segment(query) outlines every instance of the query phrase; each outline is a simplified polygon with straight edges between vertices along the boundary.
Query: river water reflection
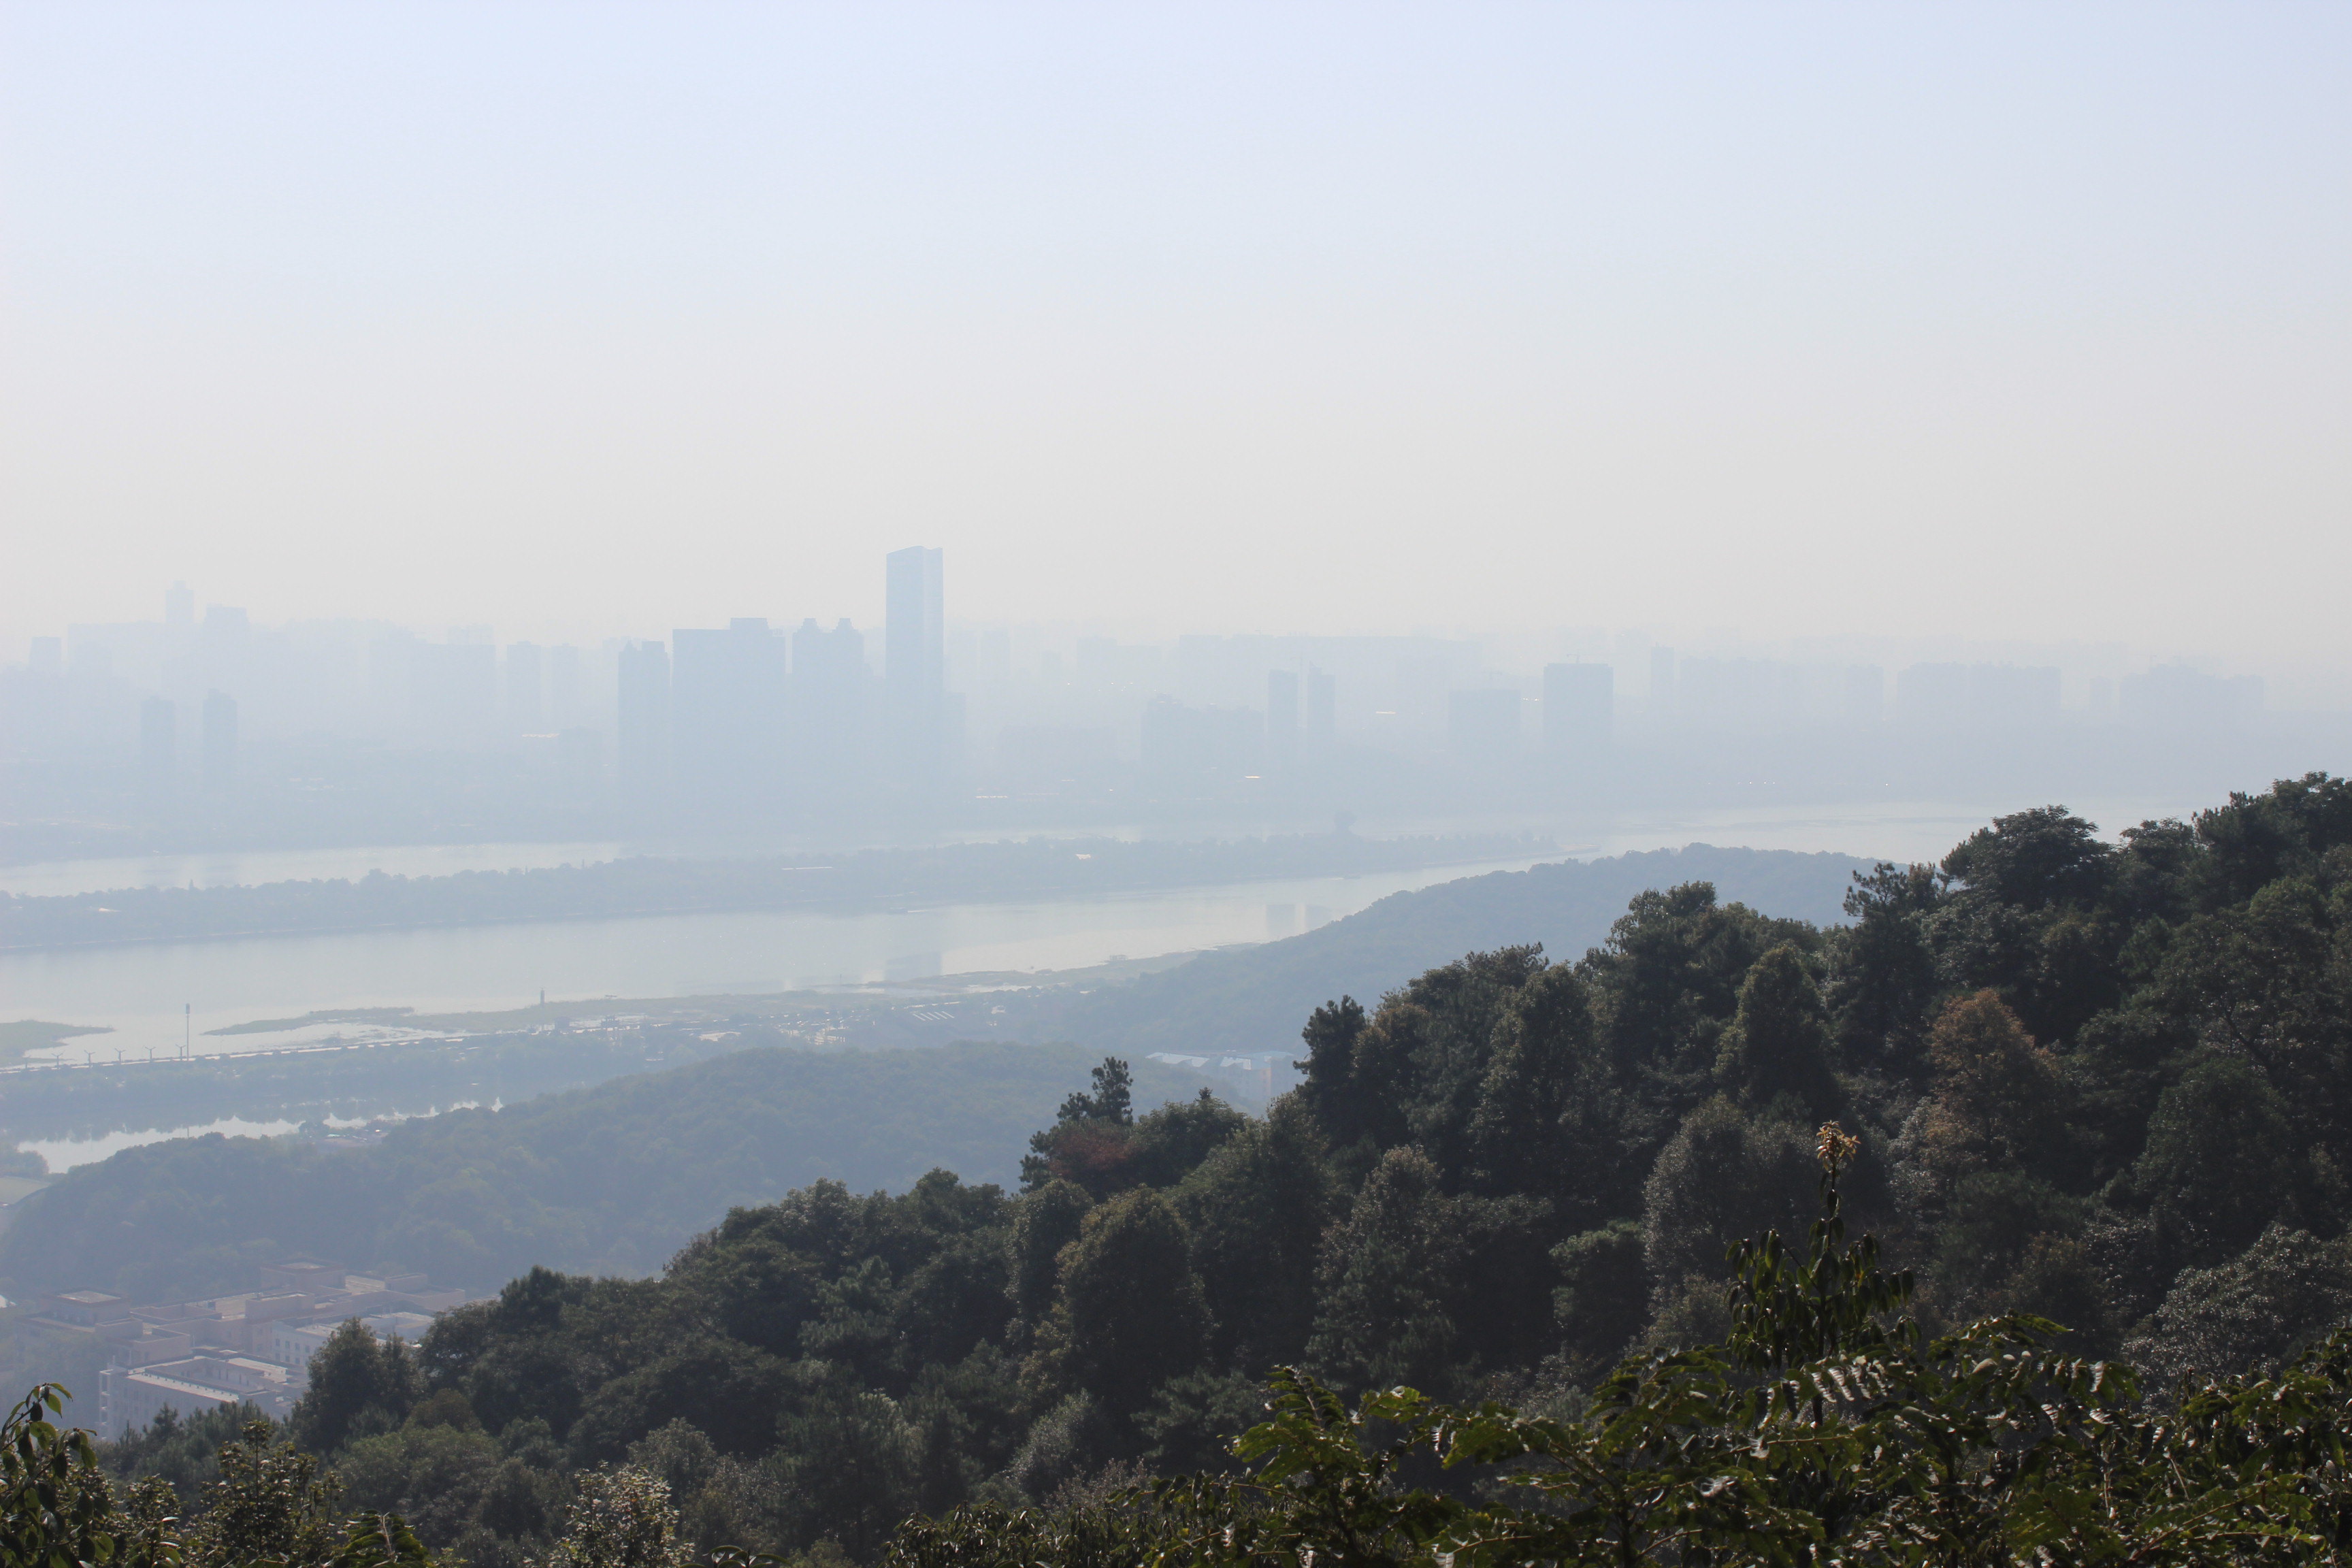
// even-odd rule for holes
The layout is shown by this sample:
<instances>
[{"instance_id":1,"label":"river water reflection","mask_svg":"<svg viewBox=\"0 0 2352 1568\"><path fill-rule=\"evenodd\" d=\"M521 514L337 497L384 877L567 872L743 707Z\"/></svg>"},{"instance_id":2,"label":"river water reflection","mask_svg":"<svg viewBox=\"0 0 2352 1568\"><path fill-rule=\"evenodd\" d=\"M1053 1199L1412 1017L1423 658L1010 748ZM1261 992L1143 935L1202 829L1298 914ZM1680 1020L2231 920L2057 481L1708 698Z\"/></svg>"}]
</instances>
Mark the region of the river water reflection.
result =
<instances>
[{"instance_id":1,"label":"river water reflection","mask_svg":"<svg viewBox=\"0 0 2352 1568\"><path fill-rule=\"evenodd\" d=\"M1346 878L1317 878L1025 903L971 903L862 913L719 913L251 939L0 954L0 1016L109 1027L45 1053L67 1060L168 1056L191 1041L199 1052L278 1048L294 1037L280 1033L205 1037L207 1029L318 1010L407 1006L425 1013L506 1009L549 1000L770 992L977 972L1061 969L1289 936L1396 893L1533 859ZM1702 842L1933 860L1992 813L1959 801L1890 803L1769 810L1622 814L1610 820L1549 825L1577 856ZM585 844L412 850L411 871L593 860L615 847ZM299 867L269 856L234 858L246 875L337 876L383 850L315 853ZM2105 832L2196 803L2076 802ZM59 884L118 876L123 863L78 863L48 873ZM1498 824L1384 824L1390 831L1463 831Z\"/></svg>"},{"instance_id":2,"label":"river water reflection","mask_svg":"<svg viewBox=\"0 0 2352 1568\"><path fill-rule=\"evenodd\" d=\"M1390 894L1487 870L1525 868L1531 859L1351 877L1319 878L1020 904L964 904L859 913L751 911L119 946L0 955L0 1016L110 1027L41 1054L69 1060L171 1056L191 1040L198 1054L279 1047L290 1037L280 1033L206 1037L207 1029L323 1010L408 1005L425 1013L507 1009L549 1000L763 993L977 972L1054 970L1286 936L1356 911Z\"/></svg>"}]
</instances>

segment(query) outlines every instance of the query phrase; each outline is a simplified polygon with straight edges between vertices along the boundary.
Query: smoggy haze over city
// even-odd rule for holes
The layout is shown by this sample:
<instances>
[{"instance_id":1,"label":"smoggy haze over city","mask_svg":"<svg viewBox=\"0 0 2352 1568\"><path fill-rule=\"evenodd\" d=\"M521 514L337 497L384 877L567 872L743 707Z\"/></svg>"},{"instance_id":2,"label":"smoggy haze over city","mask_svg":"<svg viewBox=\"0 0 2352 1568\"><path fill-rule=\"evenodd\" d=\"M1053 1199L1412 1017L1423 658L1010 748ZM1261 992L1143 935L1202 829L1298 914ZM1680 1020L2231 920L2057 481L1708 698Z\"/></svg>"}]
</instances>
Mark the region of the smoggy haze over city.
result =
<instances>
[{"instance_id":1,"label":"smoggy haze over city","mask_svg":"<svg viewBox=\"0 0 2352 1568\"><path fill-rule=\"evenodd\" d=\"M26 1561L180 1568L376 1563L384 1568L1078 1568L1103 1561L1479 1561L2338 1562L2352 1480L2327 1455L2352 1396L2352 5L2315 4L1166 0L0 0L0 1452L1 1537Z\"/></svg>"},{"instance_id":2,"label":"smoggy haze over city","mask_svg":"<svg viewBox=\"0 0 2352 1568\"><path fill-rule=\"evenodd\" d=\"M880 554L915 542L949 552L952 620L1120 634L1432 632L1520 637L1528 667L1567 655L1559 628L1643 626L1685 647L1704 632L2105 644L2269 678L2273 703L2342 706L2352 329L2341 284L2352 252L2352 101L2341 92L2352 22L2338 7L1355 8L21 6L0 19L6 271L0 658L69 625L148 619L174 578L267 624L348 616L583 646L754 616L881 620Z\"/></svg>"}]
</instances>

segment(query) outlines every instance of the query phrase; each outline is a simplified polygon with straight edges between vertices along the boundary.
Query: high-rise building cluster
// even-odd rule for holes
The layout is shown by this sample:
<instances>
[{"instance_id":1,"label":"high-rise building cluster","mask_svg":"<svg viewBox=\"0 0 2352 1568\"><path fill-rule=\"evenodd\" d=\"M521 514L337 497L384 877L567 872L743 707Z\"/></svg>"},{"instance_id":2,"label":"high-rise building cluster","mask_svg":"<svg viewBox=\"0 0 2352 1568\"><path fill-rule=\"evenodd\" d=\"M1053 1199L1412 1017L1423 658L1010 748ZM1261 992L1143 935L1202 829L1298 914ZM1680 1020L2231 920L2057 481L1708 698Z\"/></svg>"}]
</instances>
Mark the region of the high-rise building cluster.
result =
<instances>
[{"instance_id":1,"label":"high-rise building cluster","mask_svg":"<svg viewBox=\"0 0 2352 1568\"><path fill-rule=\"evenodd\" d=\"M1679 650L1633 633L1561 632L1550 662L1509 645L1441 636L1194 636L1132 642L1082 627L952 624L942 551L918 544L883 562L883 625L754 616L590 646L499 640L488 626L457 626L436 637L382 622L310 620L265 627L174 583L156 621L75 626L31 640L25 662L0 669L0 802L18 819L246 820L245 833L338 834L665 833L978 818L1124 820L1143 805L1294 809L1371 795L1435 812L1482 790L1640 789L1633 758L1667 780L1687 775L1691 760L1754 776L1867 767L1908 747L1926 758L1950 737L1996 737L2026 752L2101 726L2120 734L2244 729L2263 713L2262 683L2177 666L2071 668L2023 658L1858 659L1832 650L1765 655L1733 645Z\"/></svg>"},{"instance_id":2,"label":"high-rise building cluster","mask_svg":"<svg viewBox=\"0 0 2352 1568\"><path fill-rule=\"evenodd\" d=\"M868 663L866 639L846 617L826 628L812 616L790 631L759 617L735 617L724 628L678 628L667 642L633 641L619 650L616 708L619 783L629 801L650 809L672 801L699 812L729 814L846 806L877 788L921 795L945 787L957 752L960 705L946 689L942 552L917 545L887 557L883 668L877 680Z\"/></svg>"}]
</instances>

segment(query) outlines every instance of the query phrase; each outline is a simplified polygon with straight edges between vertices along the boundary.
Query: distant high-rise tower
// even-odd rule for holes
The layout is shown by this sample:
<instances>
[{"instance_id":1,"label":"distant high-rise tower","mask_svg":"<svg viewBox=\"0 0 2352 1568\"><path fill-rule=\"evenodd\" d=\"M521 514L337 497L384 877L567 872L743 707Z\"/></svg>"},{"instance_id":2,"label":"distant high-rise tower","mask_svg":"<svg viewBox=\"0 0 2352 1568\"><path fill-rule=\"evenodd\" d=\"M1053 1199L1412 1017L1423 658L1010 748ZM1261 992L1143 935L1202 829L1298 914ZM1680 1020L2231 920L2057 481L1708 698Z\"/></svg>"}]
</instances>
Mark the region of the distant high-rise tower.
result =
<instances>
[{"instance_id":1,"label":"distant high-rise tower","mask_svg":"<svg viewBox=\"0 0 2352 1568\"><path fill-rule=\"evenodd\" d=\"M681 796L737 810L769 803L782 782L786 736L786 679L789 643L761 617L733 617L725 629L679 628L672 634L671 719L675 781Z\"/></svg>"},{"instance_id":2,"label":"distant high-rise tower","mask_svg":"<svg viewBox=\"0 0 2352 1568\"><path fill-rule=\"evenodd\" d=\"M234 787L236 770L237 733L237 705L234 699L216 689L208 693L202 706L202 762L204 787L208 794L226 794Z\"/></svg>"},{"instance_id":3,"label":"distant high-rise tower","mask_svg":"<svg viewBox=\"0 0 2352 1568\"><path fill-rule=\"evenodd\" d=\"M823 627L811 616L793 634L792 670L793 681L830 689L856 688L867 678L864 637L845 616L829 630Z\"/></svg>"},{"instance_id":4,"label":"distant high-rise tower","mask_svg":"<svg viewBox=\"0 0 2352 1568\"><path fill-rule=\"evenodd\" d=\"M926 783L937 775L942 757L945 659L942 551L916 545L888 553L886 582L885 678L894 758L903 781Z\"/></svg>"},{"instance_id":5,"label":"distant high-rise tower","mask_svg":"<svg viewBox=\"0 0 2352 1568\"><path fill-rule=\"evenodd\" d=\"M1268 677L1266 723L1268 762L1284 766L1297 762L1300 752L1300 684L1297 673L1287 670L1271 670Z\"/></svg>"},{"instance_id":6,"label":"distant high-rise tower","mask_svg":"<svg viewBox=\"0 0 2352 1568\"><path fill-rule=\"evenodd\" d=\"M142 702L140 711L140 761L142 782L148 790L158 793L169 787L176 761L176 718L174 703L163 698L148 698Z\"/></svg>"},{"instance_id":7,"label":"distant high-rise tower","mask_svg":"<svg viewBox=\"0 0 2352 1568\"><path fill-rule=\"evenodd\" d=\"M619 650L618 666L616 772L623 795L633 805L643 806L659 801L667 793L670 757L670 668L667 649L661 642L631 642Z\"/></svg>"},{"instance_id":8,"label":"distant high-rise tower","mask_svg":"<svg viewBox=\"0 0 2352 1568\"><path fill-rule=\"evenodd\" d=\"M1546 666L1543 672L1542 728L1545 749L1559 753L1584 756L1607 749L1612 734L1613 712L1613 669L1602 663L1559 663Z\"/></svg>"},{"instance_id":9,"label":"distant high-rise tower","mask_svg":"<svg viewBox=\"0 0 2352 1568\"><path fill-rule=\"evenodd\" d=\"M192 629L194 624L194 595L184 582L174 582L165 594L165 619L167 626L175 629Z\"/></svg>"},{"instance_id":10,"label":"distant high-rise tower","mask_svg":"<svg viewBox=\"0 0 2352 1568\"><path fill-rule=\"evenodd\" d=\"M845 617L829 631L810 617L793 634L791 682L793 730L801 779L807 793L819 799L835 800L852 795L867 775L866 750L866 710L870 684L863 635Z\"/></svg>"}]
</instances>

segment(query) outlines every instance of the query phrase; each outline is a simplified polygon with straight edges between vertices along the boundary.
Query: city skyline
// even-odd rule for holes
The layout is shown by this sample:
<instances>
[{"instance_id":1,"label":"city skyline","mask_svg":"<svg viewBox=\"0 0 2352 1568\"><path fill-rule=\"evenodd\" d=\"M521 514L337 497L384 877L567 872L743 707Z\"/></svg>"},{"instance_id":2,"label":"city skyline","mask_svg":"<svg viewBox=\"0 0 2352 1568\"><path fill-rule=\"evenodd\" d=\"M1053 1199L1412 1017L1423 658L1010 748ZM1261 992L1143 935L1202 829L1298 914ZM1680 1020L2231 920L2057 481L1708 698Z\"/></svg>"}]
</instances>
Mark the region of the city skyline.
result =
<instances>
[{"instance_id":1,"label":"city skyline","mask_svg":"<svg viewBox=\"0 0 2352 1568\"><path fill-rule=\"evenodd\" d=\"M71 628L0 671L0 722L17 837L124 811L158 832L271 837L308 816L311 832L365 836L421 814L426 833L477 832L483 805L542 830L772 837L1014 821L1080 823L1138 811L1172 824L1269 813L1281 821L1474 808L1533 821L1681 790L1846 799L1950 776L2106 780L2126 767L2183 777L2179 748L2257 742L2286 753L2343 742L2343 716L2280 709L2261 679L2076 647L2046 664L1916 643L1910 658L1875 660L1824 638L1770 653L1664 644L1639 631L1559 630L1549 651L1435 637L1185 636L1166 643L957 625L942 548L910 544L878 561L887 609L879 626L747 616L589 647L499 639L490 626L460 627L435 641L380 622L266 625L173 582L156 621Z\"/></svg>"},{"instance_id":2,"label":"city skyline","mask_svg":"<svg viewBox=\"0 0 2352 1568\"><path fill-rule=\"evenodd\" d=\"M1232 633L1139 630L1103 618L1076 617L1011 623L949 613L938 582L940 549L918 547L890 552L888 565L928 555L929 625L921 656L942 690L951 667L986 679L990 665L982 645L1017 638L1034 663L1041 649L1070 654L1091 644L1169 650L1206 637L1307 642L1406 638L1476 644L1489 662L1537 679L1545 665L1560 662L1616 665L1631 671L1632 690L1647 690L1643 672L1659 648L1681 658L1816 665L1945 663L2047 665L2063 669L2070 707L2084 706L2084 684L2178 666L2217 679L2261 681L2269 706L2326 710L2352 707L2352 668L2330 661L2231 659L2194 647L1937 634L1759 636L1727 626L1591 625L1507 630L1420 626L1326 634L1260 628ZM673 641L758 626L784 645L779 651L795 668L802 656L790 650L819 636L848 640L873 677L886 679L889 665L889 587L871 597L881 613L866 616L820 614L734 613L689 624L567 639L529 635L501 637L496 625L477 623L404 624L384 617L294 616L271 628L336 627L430 646L520 649L531 658ZM174 581L163 591L163 616L56 625L34 632L0 667L61 666L78 636L95 647L149 634L240 637L261 626L242 606L204 600L186 581ZM551 689L580 679L570 666L542 674ZM758 604L761 594L737 590L729 597Z\"/></svg>"}]
</instances>

